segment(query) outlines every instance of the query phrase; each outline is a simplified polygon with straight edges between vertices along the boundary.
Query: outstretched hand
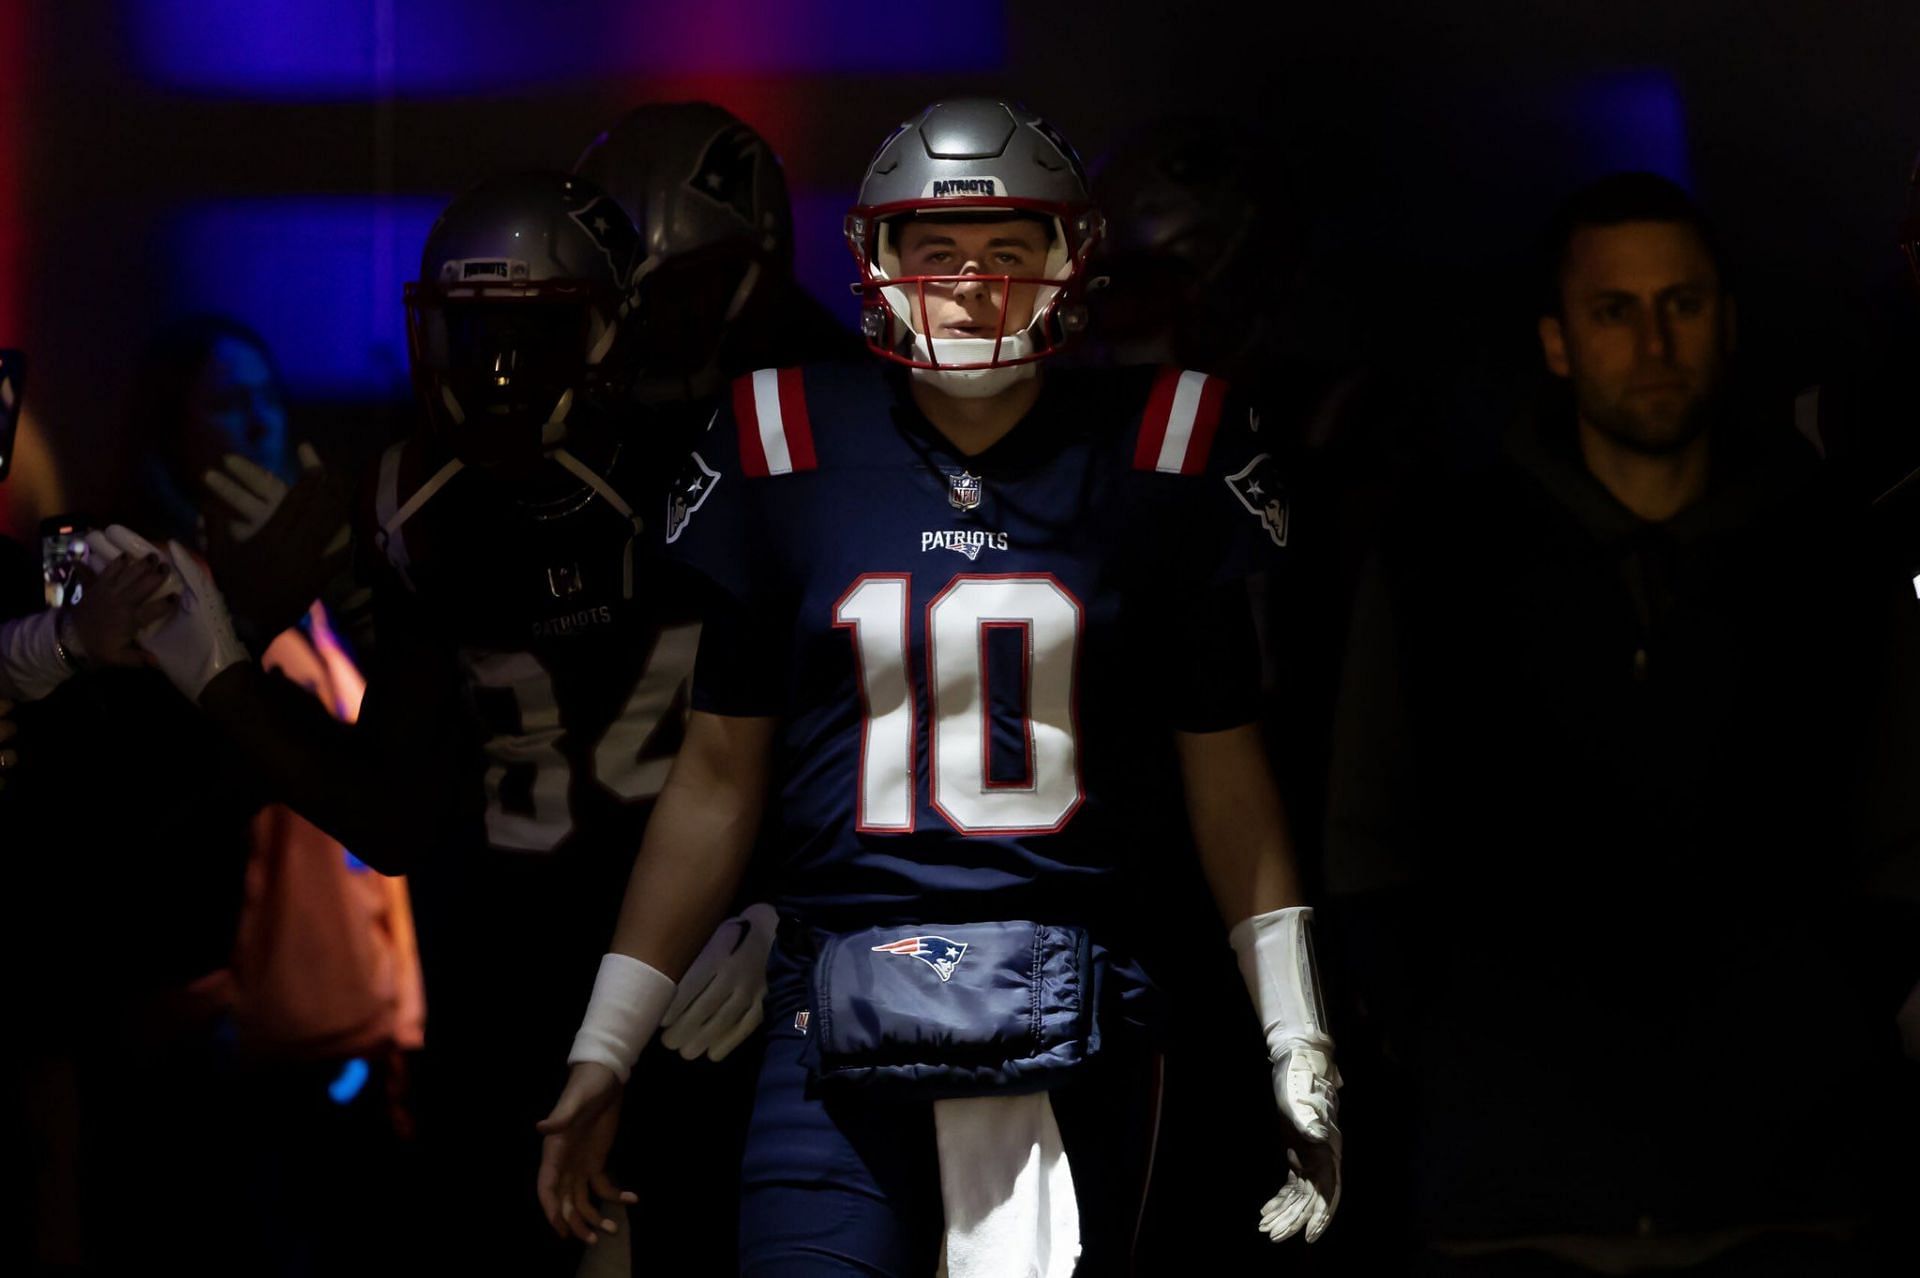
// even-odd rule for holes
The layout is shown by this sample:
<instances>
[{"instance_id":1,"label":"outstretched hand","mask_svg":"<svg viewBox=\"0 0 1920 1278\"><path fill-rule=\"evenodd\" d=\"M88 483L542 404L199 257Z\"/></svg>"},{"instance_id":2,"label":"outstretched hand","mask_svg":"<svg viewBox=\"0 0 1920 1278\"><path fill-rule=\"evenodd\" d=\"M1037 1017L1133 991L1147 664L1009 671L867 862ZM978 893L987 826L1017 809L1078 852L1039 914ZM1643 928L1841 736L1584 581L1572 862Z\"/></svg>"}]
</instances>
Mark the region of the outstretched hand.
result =
<instances>
[{"instance_id":1,"label":"outstretched hand","mask_svg":"<svg viewBox=\"0 0 1920 1278\"><path fill-rule=\"evenodd\" d=\"M594 1200L632 1205L638 1201L637 1195L620 1189L605 1172L605 1164L618 1129L624 1086L610 1069L593 1062L575 1064L560 1098L549 1115L535 1126L545 1137L536 1187L539 1201L551 1227L563 1238L570 1233L587 1243L597 1242L598 1232L614 1234L619 1226L602 1212Z\"/></svg>"}]
</instances>

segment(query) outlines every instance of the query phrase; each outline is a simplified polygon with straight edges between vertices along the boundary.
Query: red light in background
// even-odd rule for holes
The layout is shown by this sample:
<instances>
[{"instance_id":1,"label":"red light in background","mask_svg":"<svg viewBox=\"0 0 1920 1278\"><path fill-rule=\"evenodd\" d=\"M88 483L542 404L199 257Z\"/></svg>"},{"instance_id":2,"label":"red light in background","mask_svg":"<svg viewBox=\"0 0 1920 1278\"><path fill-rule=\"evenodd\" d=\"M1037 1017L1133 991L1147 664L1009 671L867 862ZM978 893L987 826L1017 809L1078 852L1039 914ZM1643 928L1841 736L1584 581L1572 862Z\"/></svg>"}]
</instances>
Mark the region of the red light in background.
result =
<instances>
[{"instance_id":1,"label":"red light in background","mask_svg":"<svg viewBox=\"0 0 1920 1278\"><path fill-rule=\"evenodd\" d=\"M27 238L25 184L28 168L25 139L28 92L27 20L29 0L0 0L0 346L24 346L25 272ZM6 485L0 483L0 531L11 526Z\"/></svg>"},{"instance_id":2,"label":"red light in background","mask_svg":"<svg viewBox=\"0 0 1920 1278\"><path fill-rule=\"evenodd\" d=\"M24 309L24 266L26 258L26 204L23 188L28 171L25 137L29 61L26 48L28 0L0 0L0 345L20 346Z\"/></svg>"}]
</instances>

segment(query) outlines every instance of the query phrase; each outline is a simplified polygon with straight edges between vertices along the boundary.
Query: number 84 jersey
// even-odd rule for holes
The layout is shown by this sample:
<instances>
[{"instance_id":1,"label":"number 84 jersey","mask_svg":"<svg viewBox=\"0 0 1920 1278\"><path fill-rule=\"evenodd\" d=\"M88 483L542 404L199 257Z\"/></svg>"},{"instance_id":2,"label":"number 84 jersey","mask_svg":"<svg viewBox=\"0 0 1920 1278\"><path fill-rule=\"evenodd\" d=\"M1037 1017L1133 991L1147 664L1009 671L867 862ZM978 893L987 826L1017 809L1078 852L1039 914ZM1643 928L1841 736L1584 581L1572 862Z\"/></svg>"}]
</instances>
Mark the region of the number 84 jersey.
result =
<instances>
[{"instance_id":1,"label":"number 84 jersey","mask_svg":"<svg viewBox=\"0 0 1920 1278\"><path fill-rule=\"evenodd\" d=\"M977 455L959 454L913 405L906 380L885 367L848 366L759 371L736 382L674 482L665 527L670 550L717 584L724 601L706 621L693 697L697 710L781 719L767 843L775 902L823 926L1025 917L1096 923L1120 900L1118 874L1165 831L1179 806L1170 732L1224 730L1258 718L1260 665L1247 582L1284 562L1289 505L1257 414L1216 379L1176 369L1050 370L1035 407L1006 437Z\"/></svg>"},{"instance_id":2,"label":"number 84 jersey","mask_svg":"<svg viewBox=\"0 0 1920 1278\"><path fill-rule=\"evenodd\" d=\"M557 514L537 513L492 485L484 474L443 462L411 442L382 455L362 540L372 545L379 647L397 676L377 680L375 707L419 688L441 687L440 700L408 705L394 731L404 740L437 728L457 735L466 754L464 771L439 789L457 790L447 827L451 841L514 855L581 852L629 862L682 735L698 628L686 570L661 562L654 513L672 457L663 465L636 447L625 448L593 486L577 486ZM422 770L447 772L453 764L430 759Z\"/></svg>"}]
</instances>

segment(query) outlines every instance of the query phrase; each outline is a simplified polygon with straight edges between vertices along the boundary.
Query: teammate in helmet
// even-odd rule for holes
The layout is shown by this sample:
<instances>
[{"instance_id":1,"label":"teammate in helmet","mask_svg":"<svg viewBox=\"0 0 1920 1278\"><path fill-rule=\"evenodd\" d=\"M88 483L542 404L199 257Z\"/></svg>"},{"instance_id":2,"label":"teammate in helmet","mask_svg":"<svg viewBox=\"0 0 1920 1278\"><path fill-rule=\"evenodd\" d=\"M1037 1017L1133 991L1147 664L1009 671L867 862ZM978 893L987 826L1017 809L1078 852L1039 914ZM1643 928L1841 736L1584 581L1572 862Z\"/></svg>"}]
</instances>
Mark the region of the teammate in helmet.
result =
<instances>
[{"instance_id":1,"label":"teammate in helmet","mask_svg":"<svg viewBox=\"0 0 1920 1278\"><path fill-rule=\"evenodd\" d=\"M1097 342L1115 363L1170 362L1200 365L1243 384L1268 372L1267 361L1284 354L1287 311L1309 229L1303 192L1288 181L1292 169L1275 161L1276 147L1242 124L1220 118L1163 122L1127 139L1093 174L1094 197L1110 221L1097 266L1107 283L1093 295Z\"/></svg>"},{"instance_id":2,"label":"teammate in helmet","mask_svg":"<svg viewBox=\"0 0 1920 1278\"><path fill-rule=\"evenodd\" d=\"M762 855L783 923L770 963L768 1038L743 1171L743 1272L899 1274L982 1274L1122 1271L1138 1219L1152 1137L1156 1066L1138 938L1154 924L1126 909L1127 871L1188 824L1258 1009L1292 1152L1274 1148L1259 1227L1276 1239L1325 1229L1339 1198L1338 1084L1286 827L1259 740L1258 651L1244 582L1286 542L1267 497L1278 480L1251 411L1217 379L1176 368L1106 371L1042 368L1081 328L1084 267L1102 227L1074 152L1042 119L1012 103L971 97L938 103L900 127L873 159L846 228L860 271L865 337L882 366L761 369L739 380L690 457L667 540L727 596L703 632L688 737L653 817L548 1132L539 1188L553 1226L590 1238L601 1217L589 1193L605 1151L592 1137L766 825ZM1176 769L1186 784L1185 814L1168 799Z\"/></svg>"},{"instance_id":3,"label":"teammate in helmet","mask_svg":"<svg viewBox=\"0 0 1920 1278\"><path fill-rule=\"evenodd\" d=\"M632 110L587 146L574 171L604 187L626 210L641 237L633 274L633 310L628 319L643 354L633 390L643 404L710 397L732 376L775 361L808 362L853 357L858 349L844 327L798 286L793 274L793 226L787 186L779 157L752 127L717 105L695 102L646 104Z\"/></svg>"},{"instance_id":4,"label":"teammate in helmet","mask_svg":"<svg viewBox=\"0 0 1920 1278\"><path fill-rule=\"evenodd\" d=\"M451 1271L571 1274L578 1258L541 1228L522 1175L578 1009L553 992L585 989L646 819L679 743L698 632L696 604L684 572L661 560L660 510L684 444L669 413L636 414L629 397L642 354L629 319L636 232L615 200L581 177L531 172L489 179L452 201L427 236L420 277L406 292L412 365L425 416L421 431L381 455L360 520L361 573L374 594L368 692L358 725L335 725L308 697L243 660L197 687L190 662L175 679L260 760L288 801L380 870L408 872L416 902L431 1024L419 1104L436 1209L451 1223L433 1261ZM746 1073L685 1066L656 1051L643 1071L657 1082L641 1121L656 1145L635 1170L637 1187L714 1241L709 1252L725 1263L732 1203L707 1191L736 1174L738 1137L729 1143L726 1114L742 1108ZM722 929L663 1040L686 1056L727 1057L756 1027L773 918L761 906ZM224 652L216 605L197 609L207 651Z\"/></svg>"}]
</instances>

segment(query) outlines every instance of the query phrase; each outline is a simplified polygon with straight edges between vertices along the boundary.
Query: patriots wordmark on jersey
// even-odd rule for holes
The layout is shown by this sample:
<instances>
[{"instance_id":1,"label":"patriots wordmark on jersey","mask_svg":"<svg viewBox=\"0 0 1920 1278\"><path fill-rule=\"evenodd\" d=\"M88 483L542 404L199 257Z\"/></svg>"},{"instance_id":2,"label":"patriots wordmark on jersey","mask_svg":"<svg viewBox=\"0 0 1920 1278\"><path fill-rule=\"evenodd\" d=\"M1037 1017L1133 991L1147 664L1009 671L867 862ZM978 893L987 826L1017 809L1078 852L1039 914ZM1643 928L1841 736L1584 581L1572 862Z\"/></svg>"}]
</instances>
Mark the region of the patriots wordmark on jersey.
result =
<instances>
[{"instance_id":1,"label":"patriots wordmark on jersey","mask_svg":"<svg viewBox=\"0 0 1920 1278\"><path fill-rule=\"evenodd\" d=\"M759 371L740 380L695 447L668 507L674 553L722 586L732 606L709 620L694 705L717 713L779 716L778 793L768 824L781 909L846 926L926 918L1088 918L1107 909L1113 877L1175 796L1167 746L1170 730L1213 731L1251 721L1258 715L1258 660L1245 581L1273 565L1285 540L1285 498L1274 462L1259 450L1250 412L1217 379L1181 370L1052 371L1030 416L983 454L960 456L918 412L896 374L864 366Z\"/></svg>"}]
</instances>

